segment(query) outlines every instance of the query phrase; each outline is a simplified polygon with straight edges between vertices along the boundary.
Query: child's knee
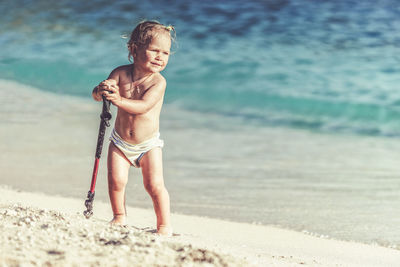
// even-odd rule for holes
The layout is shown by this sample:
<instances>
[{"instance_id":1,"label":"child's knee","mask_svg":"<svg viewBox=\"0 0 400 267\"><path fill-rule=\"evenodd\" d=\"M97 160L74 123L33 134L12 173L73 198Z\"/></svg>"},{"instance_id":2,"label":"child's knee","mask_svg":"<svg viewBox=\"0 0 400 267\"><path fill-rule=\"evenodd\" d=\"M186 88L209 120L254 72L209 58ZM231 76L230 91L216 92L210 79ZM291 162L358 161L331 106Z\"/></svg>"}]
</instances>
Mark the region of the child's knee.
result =
<instances>
[{"instance_id":1,"label":"child's knee","mask_svg":"<svg viewBox=\"0 0 400 267\"><path fill-rule=\"evenodd\" d=\"M127 183L123 180L109 179L108 184L109 188L114 191L120 191L125 189Z\"/></svg>"},{"instance_id":2,"label":"child's knee","mask_svg":"<svg viewBox=\"0 0 400 267\"><path fill-rule=\"evenodd\" d=\"M165 189L164 184L161 182L149 182L144 184L146 190L149 194L153 196L161 194Z\"/></svg>"}]
</instances>

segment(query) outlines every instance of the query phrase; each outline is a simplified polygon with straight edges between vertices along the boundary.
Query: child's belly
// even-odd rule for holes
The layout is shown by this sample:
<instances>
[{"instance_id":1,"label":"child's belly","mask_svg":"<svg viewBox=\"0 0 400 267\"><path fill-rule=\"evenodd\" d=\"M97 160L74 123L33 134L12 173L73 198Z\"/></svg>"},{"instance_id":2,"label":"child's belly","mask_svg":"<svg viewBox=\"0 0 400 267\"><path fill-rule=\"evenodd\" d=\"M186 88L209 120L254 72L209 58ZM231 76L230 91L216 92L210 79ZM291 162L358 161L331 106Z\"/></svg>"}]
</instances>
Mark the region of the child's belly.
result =
<instances>
[{"instance_id":1,"label":"child's belly","mask_svg":"<svg viewBox=\"0 0 400 267\"><path fill-rule=\"evenodd\" d=\"M159 119L154 117L149 114L134 115L128 114L122 114L118 113L115 124L115 129L122 139L131 144L138 144L150 139L156 135L159 131Z\"/></svg>"}]
</instances>

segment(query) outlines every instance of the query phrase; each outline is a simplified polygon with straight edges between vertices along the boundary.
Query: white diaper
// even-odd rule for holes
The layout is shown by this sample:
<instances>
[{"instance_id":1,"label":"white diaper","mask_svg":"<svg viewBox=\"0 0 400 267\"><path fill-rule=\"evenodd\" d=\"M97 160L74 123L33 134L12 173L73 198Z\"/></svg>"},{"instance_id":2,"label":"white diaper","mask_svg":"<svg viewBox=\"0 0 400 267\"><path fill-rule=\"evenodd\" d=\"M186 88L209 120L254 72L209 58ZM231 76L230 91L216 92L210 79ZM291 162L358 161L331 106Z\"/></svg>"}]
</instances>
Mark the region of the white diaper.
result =
<instances>
[{"instance_id":1,"label":"white diaper","mask_svg":"<svg viewBox=\"0 0 400 267\"><path fill-rule=\"evenodd\" d=\"M145 154L147 152L156 147L163 147L165 142L159 138L161 133L158 133L153 137L139 144L131 144L124 141L117 133L114 128L111 134L110 139L113 143L126 157L131 163L135 168L140 168L140 163L139 165L140 160Z\"/></svg>"}]
</instances>

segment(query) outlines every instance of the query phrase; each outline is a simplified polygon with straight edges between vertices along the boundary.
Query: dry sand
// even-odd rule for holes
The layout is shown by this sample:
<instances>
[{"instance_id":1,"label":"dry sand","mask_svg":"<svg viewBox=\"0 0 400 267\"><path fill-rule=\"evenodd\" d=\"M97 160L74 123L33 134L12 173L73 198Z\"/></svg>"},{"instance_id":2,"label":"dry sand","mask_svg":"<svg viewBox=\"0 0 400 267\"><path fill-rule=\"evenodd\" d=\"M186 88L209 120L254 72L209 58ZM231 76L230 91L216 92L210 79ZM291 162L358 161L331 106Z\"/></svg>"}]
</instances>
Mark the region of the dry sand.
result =
<instances>
[{"instance_id":1,"label":"dry sand","mask_svg":"<svg viewBox=\"0 0 400 267\"><path fill-rule=\"evenodd\" d=\"M128 227L110 227L107 221L111 216L109 204L95 201L94 216L88 220L82 215L84 199L80 200L34 193L17 191L1 186L0 191L1 243L0 266L172 266L400 266L400 251L387 248L320 238L292 231L272 227L231 222L207 218L174 214L172 218L175 229L175 235L169 238L161 237L152 233L155 219L152 211L128 207Z\"/></svg>"},{"instance_id":2,"label":"dry sand","mask_svg":"<svg viewBox=\"0 0 400 267\"><path fill-rule=\"evenodd\" d=\"M113 226L99 219L88 220L78 213L74 214L64 213L59 211L30 207L19 204L2 206L0 210L1 223L0 227L2 234L0 241L2 245L1 249L0 266L7 266L129 266L239 266L248 265L245 261L226 255L221 254L205 249L193 247L190 243L175 242L137 228L129 226Z\"/></svg>"}]
</instances>

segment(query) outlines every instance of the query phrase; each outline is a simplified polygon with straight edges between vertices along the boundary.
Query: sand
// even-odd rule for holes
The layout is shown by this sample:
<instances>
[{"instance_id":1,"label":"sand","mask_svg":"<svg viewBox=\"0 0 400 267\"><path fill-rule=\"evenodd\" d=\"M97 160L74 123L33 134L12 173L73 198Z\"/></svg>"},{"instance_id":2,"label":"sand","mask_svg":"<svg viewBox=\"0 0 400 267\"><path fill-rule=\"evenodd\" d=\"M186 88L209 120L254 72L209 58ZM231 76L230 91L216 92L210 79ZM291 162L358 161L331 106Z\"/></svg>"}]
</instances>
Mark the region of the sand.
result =
<instances>
[{"instance_id":1,"label":"sand","mask_svg":"<svg viewBox=\"0 0 400 267\"><path fill-rule=\"evenodd\" d=\"M3 186L0 190L0 219L1 243L0 266L173 266L399 266L400 258L400 251L387 248L315 237L306 234L273 227L231 222L208 218L173 214L174 236L167 238L154 234L154 213L150 210L128 207L128 227L109 226L107 219L111 217L109 204L95 201L94 216L87 220L82 214L84 199L77 199L34 193L17 191Z\"/></svg>"},{"instance_id":2,"label":"sand","mask_svg":"<svg viewBox=\"0 0 400 267\"><path fill-rule=\"evenodd\" d=\"M11 266L24 266L28 265L37 266L210 266L239 266L248 265L245 261L226 255L198 247L194 247L189 243L184 243L170 240L131 226L113 226L96 218L88 220L84 218L79 213L73 214L18 204L1 206L0 211L1 223L0 228L2 233L1 240L1 250L0 265Z\"/></svg>"}]
</instances>

